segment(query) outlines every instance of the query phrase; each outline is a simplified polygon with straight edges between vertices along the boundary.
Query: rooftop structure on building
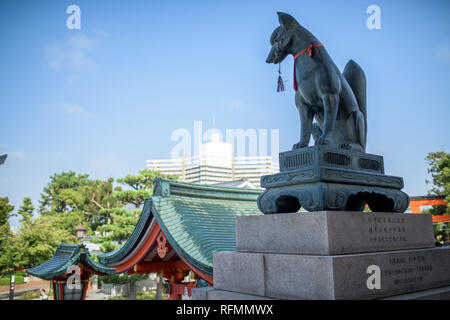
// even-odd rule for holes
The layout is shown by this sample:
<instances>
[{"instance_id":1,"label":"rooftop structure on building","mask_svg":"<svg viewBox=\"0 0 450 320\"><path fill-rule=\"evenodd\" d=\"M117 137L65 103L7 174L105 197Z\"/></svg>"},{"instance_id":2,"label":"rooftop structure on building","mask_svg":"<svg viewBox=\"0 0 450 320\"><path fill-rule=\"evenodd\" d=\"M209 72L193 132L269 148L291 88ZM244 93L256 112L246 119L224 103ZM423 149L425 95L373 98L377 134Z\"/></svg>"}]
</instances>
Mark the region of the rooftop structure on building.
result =
<instances>
[{"instance_id":1,"label":"rooftop structure on building","mask_svg":"<svg viewBox=\"0 0 450 320\"><path fill-rule=\"evenodd\" d=\"M238 179L240 180L235 180L218 183L212 184L215 186L219 186L236 188L240 188L257 189L258 187L256 186L251 182L246 179Z\"/></svg>"},{"instance_id":2,"label":"rooftop structure on building","mask_svg":"<svg viewBox=\"0 0 450 320\"><path fill-rule=\"evenodd\" d=\"M191 157L184 156L180 158L156 160L147 160L147 168L153 170L166 174L178 175L178 181L202 184L215 184L244 179L259 188L261 176L279 172L279 167L278 163L273 161L271 156L254 156L236 157L234 153L232 144L220 141L219 135L212 135L212 141L200 145L199 150L199 155Z\"/></svg>"}]
</instances>

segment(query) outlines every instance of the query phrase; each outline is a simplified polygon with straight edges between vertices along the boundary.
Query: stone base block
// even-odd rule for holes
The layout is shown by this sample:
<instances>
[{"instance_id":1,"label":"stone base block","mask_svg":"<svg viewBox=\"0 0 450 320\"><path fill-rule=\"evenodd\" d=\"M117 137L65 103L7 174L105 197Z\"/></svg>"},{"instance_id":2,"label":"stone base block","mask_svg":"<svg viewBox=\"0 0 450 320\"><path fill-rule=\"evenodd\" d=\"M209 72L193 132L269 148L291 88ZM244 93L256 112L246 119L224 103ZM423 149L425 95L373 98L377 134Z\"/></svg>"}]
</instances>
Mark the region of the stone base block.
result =
<instances>
[{"instance_id":1,"label":"stone base block","mask_svg":"<svg viewBox=\"0 0 450 320\"><path fill-rule=\"evenodd\" d=\"M214 252L214 289L252 295L281 299L375 299L446 286L450 285L450 248L432 248L371 253L324 256L310 255L246 253L238 252Z\"/></svg>"},{"instance_id":2,"label":"stone base block","mask_svg":"<svg viewBox=\"0 0 450 320\"><path fill-rule=\"evenodd\" d=\"M264 297L253 295L244 294L230 291L216 290L212 288L200 288L196 289L192 289L192 300L274 300L267 297Z\"/></svg>"},{"instance_id":3,"label":"stone base block","mask_svg":"<svg viewBox=\"0 0 450 320\"><path fill-rule=\"evenodd\" d=\"M265 285L264 254L255 253L217 252L213 254L214 272L214 289L233 291L253 295L265 296Z\"/></svg>"},{"instance_id":4,"label":"stone base block","mask_svg":"<svg viewBox=\"0 0 450 320\"><path fill-rule=\"evenodd\" d=\"M450 286L446 286L446 287L430 289L401 295L394 296L382 299L383 300L450 300Z\"/></svg>"},{"instance_id":5,"label":"stone base block","mask_svg":"<svg viewBox=\"0 0 450 320\"><path fill-rule=\"evenodd\" d=\"M202 288L195 288L191 289L191 299L194 300L208 300L208 293L214 289L211 287L204 287Z\"/></svg>"},{"instance_id":6,"label":"stone base block","mask_svg":"<svg viewBox=\"0 0 450 320\"><path fill-rule=\"evenodd\" d=\"M240 252L285 253L323 255L335 255L342 254L426 248L431 248L435 246L434 234L431 215L423 214L375 213L331 211L323 211L321 212L297 213L289 213L277 215L243 216L237 217L236 228L236 250Z\"/></svg>"},{"instance_id":7,"label":"stone base block","mask_svg":"<svg viewBox=\"0 0 450 320\"><path fill-rule=\"evenodd\" d=\"M252 295L248 295L229 291L217 290L212 289L214 288L199 288L197 289L192 289L192 300L276 300L271 298ZM425 290L420 291L406 294L398 295L380 299L383 300L450 300L450 285L445 287L437 288Z\"/></svg>"}]
</instances>

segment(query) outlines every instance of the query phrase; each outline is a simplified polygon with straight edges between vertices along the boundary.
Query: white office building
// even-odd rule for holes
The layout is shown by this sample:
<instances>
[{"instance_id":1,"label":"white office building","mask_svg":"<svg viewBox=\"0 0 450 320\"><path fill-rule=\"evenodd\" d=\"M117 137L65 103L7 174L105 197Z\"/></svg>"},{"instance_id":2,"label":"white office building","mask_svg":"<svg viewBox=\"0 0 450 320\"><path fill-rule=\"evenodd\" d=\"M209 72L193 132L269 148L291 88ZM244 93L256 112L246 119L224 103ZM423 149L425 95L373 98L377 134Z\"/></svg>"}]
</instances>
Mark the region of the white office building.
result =
<instances>
[{"instance_id":1,"label":"white office building","mask_svg":"<svg viewBox=\"0 0 450 320\"><path fill-rule=\"evenodd\" d=\"M147 168L153 170L166 174L173 174L178 175L178 179L182 181L203 184L216 184L230 181L241 180L246 180L250 182L255 186L260 187L260 180L261 176L279 172L279 167L278 163L273 162L271 156L239 157L234 156L232 144L220 141L219 135L212 135L212 141L200 145L198 156L173 159L155 160L147 160Z\"/></svg>"}]
</instances>

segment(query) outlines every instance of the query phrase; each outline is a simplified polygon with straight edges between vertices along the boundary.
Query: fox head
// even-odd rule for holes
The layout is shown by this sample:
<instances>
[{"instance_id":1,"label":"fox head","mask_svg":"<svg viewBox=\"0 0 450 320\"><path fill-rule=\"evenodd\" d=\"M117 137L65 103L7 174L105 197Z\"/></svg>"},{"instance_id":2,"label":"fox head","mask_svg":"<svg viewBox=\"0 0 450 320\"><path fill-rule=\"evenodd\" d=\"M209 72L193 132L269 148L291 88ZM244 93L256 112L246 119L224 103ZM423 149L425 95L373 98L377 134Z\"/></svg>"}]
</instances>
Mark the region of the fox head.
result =
<instances>
[{"instance_id":1,"label":"fox head","mask_svg":"<svg viewBox=\"0 0 450 320\"><path fill-rule=\"evenodd\" d=\"M267 63L272 63L277 64L284 60L290 52L290 46L294 32L300 27L299 23L291 15L281 12L277 12L280 26L275 29L272 34L270 39L271 49L268 56L266 60Z\"/></svg>"}]
</instances>

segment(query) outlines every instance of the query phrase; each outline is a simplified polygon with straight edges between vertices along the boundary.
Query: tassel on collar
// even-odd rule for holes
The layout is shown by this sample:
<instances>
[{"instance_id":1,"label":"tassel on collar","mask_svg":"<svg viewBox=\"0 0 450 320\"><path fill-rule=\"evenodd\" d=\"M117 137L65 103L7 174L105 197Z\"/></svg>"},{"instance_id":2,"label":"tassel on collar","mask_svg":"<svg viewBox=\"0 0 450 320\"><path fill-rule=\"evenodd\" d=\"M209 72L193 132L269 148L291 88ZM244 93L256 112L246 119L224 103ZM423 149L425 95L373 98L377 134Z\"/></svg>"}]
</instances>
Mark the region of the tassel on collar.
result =
<instances>
[{"instance_id":1,"label":"tassel on collar","mask_svg":"<svg viewBox=\"0 0 450 320\"><path fill-rule=\"evenodd\" d=\"M277 87L277 92L281 92L286 90L285 89L283 81L281 77L281 74L280 65L279 63L279 67L278 74L279 72Z\"/></svg>"}]
</instances>

